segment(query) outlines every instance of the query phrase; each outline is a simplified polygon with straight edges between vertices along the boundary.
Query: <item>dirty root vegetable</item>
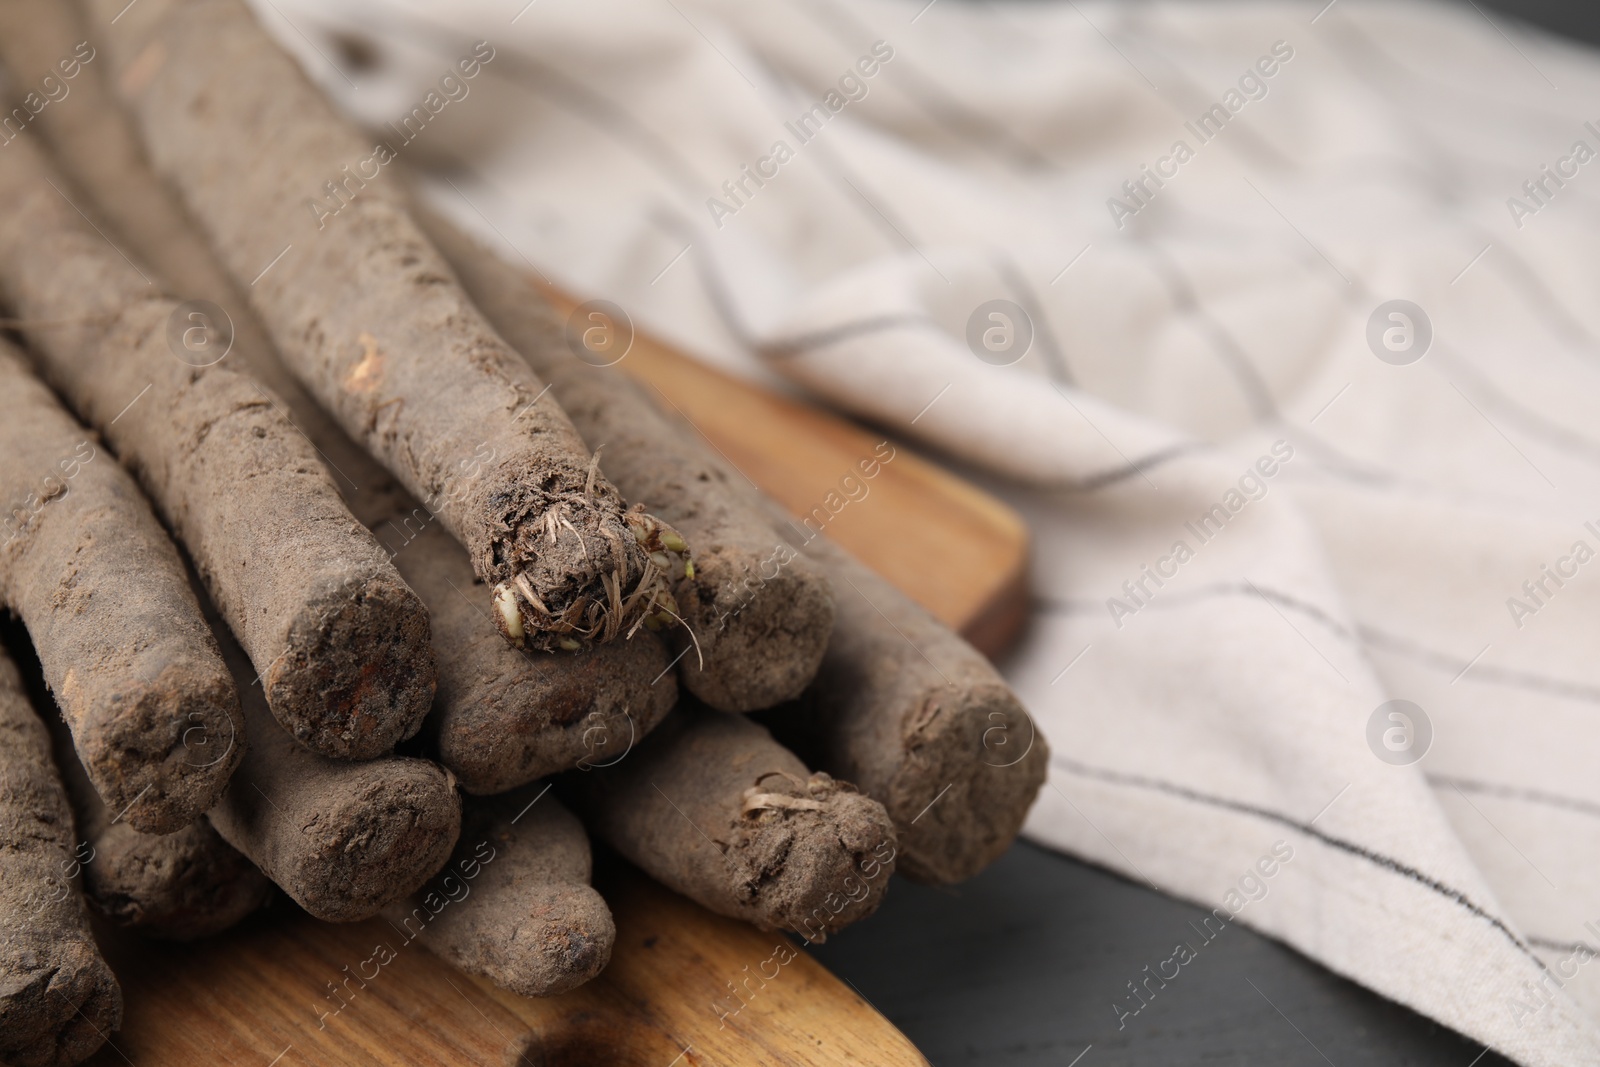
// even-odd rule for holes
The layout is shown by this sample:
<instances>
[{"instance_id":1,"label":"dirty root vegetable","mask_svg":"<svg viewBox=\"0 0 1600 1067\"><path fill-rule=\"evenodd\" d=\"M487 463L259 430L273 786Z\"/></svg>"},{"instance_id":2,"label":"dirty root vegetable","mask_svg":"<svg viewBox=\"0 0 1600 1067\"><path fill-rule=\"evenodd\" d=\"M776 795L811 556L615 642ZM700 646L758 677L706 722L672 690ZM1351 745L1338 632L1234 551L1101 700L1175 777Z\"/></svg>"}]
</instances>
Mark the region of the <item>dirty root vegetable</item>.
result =
<instances>
[{"instance_id":1,"label":"dirty root vegetable","mask_svg":"<svg viewBox=\"0 0 1600 1067\"><path fill-rule=\"evenodd\" d=\"M34 123L64 170L126 251L148 264L171 290L219 305L234 326L231 360L237 360L279 397L284 410L332 470L351 510L386 549L399 573L423 601L430 617L438 684L433 714L428 721L429 745L468 793L496 793L580 764L603 764L622 755L672 708L678 691L661 641L649 633L575 654L549 655L513 648L493 633L492 609L475 579L469 556L430 511L404 492L387 472L341 430L284 368L265 333L167 186L151 168L123 110L103 83L104 63L84 65L73 83L78 107L46 110ZM46 0L18 0L28 16L0 14L0 26L15 22L16 38L0 37L0 54L9 59L65 54L84 36L74 6Z\"/></svg>"},{"instance_id":2,"label":"dirty root vegetable","mask_svg":"<svg viewBox=\"0 0 1600 1067\"><path fill-rule=\"evenodd\" d=\"M462 806L452 777L429 760L389 756L359 763L322 757L295 743L272 717L257 687L249 686L249 665L233 641L222 635L221 647L239 682L248 750L225 794L208 816L216 831L313 916L333 923L366 919L417 888L445 863L456 843Z\"/></svg>"},{"instance_id":3,"label":"dirty root vegetable","mask_svg":"<svg viewBox=\"0 0 1600 1067\"><path fill-rule=\"evenodd\" d=\"M173 833L193 821L217 799L242 756L238 749L214 759L193 747L200 739L231 739L241 731L238 698L175 548L131 478L91 433L71 418L10 344L0 339L0 396L6 397L7 416L0 420L0 500L7 510L0 531L0 600L23 620L89 777L105 802L136 828L151 833Z\"/></svg>"},{"instance_id":4,"label":"dirty root vegetable","mask_svg":"<svg viewBox=\"0 0 1600 1067\"><path fill-rule=\"evenodd\" d=\"M834 633L815 682L798 703L770 716L774 731L809 761L855 783L886 807L900 836L899 871L914 880L949 884L971 877L1005 851L1015 838L1045 778L1049 750L1026 711L986 658L891 584L821 537L806 549L826 570L839 592Z\"/></svg>"},{"instance_id":5,"label":"dirty root vegetable","mask_svg":"<svg viewBox=\"0 0 1600 1067\"><path fill-rule=\"evenodd\" d=\"M230 928L263 905L271 894L271 883L251 862L222 839L204 816L172 834L144 834L103 804L77 758L65 727L50 723L54 757L71 804L79 835L88 846L89 858L83 865L82 890L91 907L113 922L153 938L183 942L209 936ZM211 756L222 756L226 738L191 746L197 756L216 746Z\"/></svg>"},{"instance_id":6,"label":"dirty root vegetable","mask_svg":"<svg viewBox=\"0 0 1600 1067\"><path fill-rule=\"evenodd\" d=\"M592 832L659 881L716 912L751 922L763 928L791 930L814 942L873 912L880 902L896 860L895 828L881 805L825 774L813 774L762 727L742 717L692 707L681 709L614 768L570 773L563 781Z\"/></svg>"},{"instance_id":7,"label":"dirty root vegetable","mask_svg":"<svg viewBox=\"0 0 1600 1067\"><path fill-rule=\"evenodd\" d=\"M575 354L546 300L531 286L527 276L469 238L436 213L419 206L415 216L493 325L547 383L586 441L603 446L601 468L627 499L644 504L694 546L692 565L672 586L685 626L673 631L684 686L703 702L721 711L744 712L765 708L796 697L815 675L832 627L833 596L820 568L796 553L779 530L764 496L681 420L666 413L618 366L596 367Z\"/></svg>"},{"instance_id":8,"label":"dirty root vegetable","mask_svg":"<svg viewBox=\"0 0 1600 1067\"><path fill-rule=\"evenodd\" d=\"M492 798L468 801L457 850L443 871L409 899L385 911L385 916L408 941L415 940L464 971L483 976L523 996L549 996L565 992L595 977L609 960L616 930L605 902L590 885L591 863L589 844L581 823L542 785L536 784Z\"/></svg>"},{"instance_id":9,"label":"dirty root vegetable","mask_svg":"<svg viewBox=\"0 0 1600 1067\"><path fill-rule=\"evenodd\" d=\"M195 354L184 340L215 325L206 314L167 296L80 213L64 178L55 173L35 138L26 134L6 144L0 159L0 290L21 324L42 374L104 438L138 479L188 552L229 625L251 656L275 714L301 742L319 752L345 758L371 758L416 731L431 702L434 675L425 610L343 504L309 441L288 421L276 397L208 349Z\"/></svg>"},{"instance_id":10,"label":"dirty root vegetable","mask_svg":"<svg viewBox=\"0 0 1600 1067\"><path fill-rule=\"evenodd\" d=\"M111 62L156 168L172 181L258 313L288 366L322 405L468 548L476 575L494 588L495 620L513 644L571 650L632 635L645 623L670 624L676 615L668 580L647 553L676 535L647 514L626 507L544 385L492 329L411 218L396 183L358 178L349 167L372 153L370 141L339 115L236 0L177 0L118 11L116 5L90 3L91 27ZM259 130L274 130L272 152L260 152ZM339 211L316 210L319 196L335 196Z\"/></svg>"},{"instance_id":11,"label":"dirty root vegetable","mask_svg":"<svg viewBox=\"0 0 1600 1067\"><path fill-rule=\"evenodd\" d=\"M121 1023L122 992L92 938L86 907L74 881L81 859L66 796L51 760L49 738L43 722L31 707L13 662L0 650L0 866L0 1051L0 1062L21 1067L64 1067L87 1059Z\"/></svg>"}]
</instances>

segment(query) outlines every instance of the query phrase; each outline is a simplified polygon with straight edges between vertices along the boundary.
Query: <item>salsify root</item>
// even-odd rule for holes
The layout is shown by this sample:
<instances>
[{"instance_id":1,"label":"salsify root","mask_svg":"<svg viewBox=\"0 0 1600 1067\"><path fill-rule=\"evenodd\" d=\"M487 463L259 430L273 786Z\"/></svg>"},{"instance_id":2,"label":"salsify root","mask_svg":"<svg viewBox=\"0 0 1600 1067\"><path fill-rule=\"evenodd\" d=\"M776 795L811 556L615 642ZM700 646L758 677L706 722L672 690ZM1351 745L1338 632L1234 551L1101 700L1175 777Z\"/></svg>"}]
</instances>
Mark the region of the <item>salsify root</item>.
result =
<instances>
[{"instance_id":1,"label":"salsify root","mask_svg":"<svg viewBox=\"0 0 1600 1067\"><path fill-rule=\"evenodd\" d=\"M583 825L542 784L536 784L495 797L468 801L458 846L446 868L411 898L385 911L385 916L407 942L415 940L463 970L483 976L525 997L561 994L595 977L609 961L616 930L606 903L590 885L591 855Z\"/></svg>"},{"instance_id":2,"label":"salsify root","mask_svg":"<svg viewBox=\"0 0 1600 1067\"><path fill-rule=\"evenodd\" d=\"M777 734L815 764L856 783L887 809L900 836L899 870L908 877L924 882L953 883L971 877L1005 851L1015 838L1045 778L1049 749L1025 709L986 658L891 584L826 540L818 537L806 550L827 569L840 591L834 633L814 684L797 704L774 711L767 720Z\"/></svg>"},{"instance_id":3,"label":"salsify root","mask_svg":"<svg viewBox=\"0 0 1600 1067\"><path fill-rule=\"evenodd\" d=\"M234 279L247 293L288 366L355 439L383 462L468 548L477 577L494 588L497 623L513 644L570 649L633 635L647 617L665 623L676 613L667 575L651 562L641 541L657 523L627 520L621 495L596 469L583 441L531 370L490 327L416 226L396 183L352 177L336 218L306 210L308 201L347 176L349 164L370 155L371 143L335 111L237 0L176 0L119 11L117 5L91 3L91 25L118 75L116 83L135 113L153 164L176 185ZM256 130L274 130L273 152L261 154Z\"/></svg>"},{"instance_id":4,"label":"salsify root","mask_svg":"<svg viewBox=\"0 0 1600 1067\"><path fill-rule=\"evenodd\" d=\"M248 750L227 791L207 816L218 833L310 914L327 922L349 922L367 918L414 890L441 868L454 848L460 826L461 804L452 776L426 759L388 756L362 762L328 759L297 745L273 718L257 688L249 685L248 660L224 634L218 640L239 682Z\"/></svg>"},{"instance_id":5,"label":"salsify root","mask_svg":"<svg viewBox=\"0 0 1600 1067\"><path fill-rule=\"evenodd\" d=\"M815 942L877 910L896 860L896 830L881 805L827 774L814 774L758 724L747 719L701 708L686 708L671 716L654 734L614 768L568 774L563 780L587 826L599 837L659 881L716 912L751 922L764 929L784 928Z\"/></svg>"},{"instance_id":6,"label":"salsify root","mask_svg":"<svg viewBox=\"0 0 1600 1067\"><path fill-rule=\"evenodd\" d=\"M271 883L253 864L218 835L205 816L171 834L154 835L139 832L103 804L72 749L70 735L55 726L58 721L50 723L55 759L83 842L82 891L91 907L118 925L150 937L183 942L210 936L232 927L262 906L272 893Z\"/></svg>"},{"instance_id":7,"label":"salsify root","mask_svg":"<svg viewBox=\"0 0 1600 1067\"><path fill-rule=\"evenodd\" d=\"M0 528L0 601L17 613L25 624L88 775L103 800L136 828L151 833L171 833L189 824L216 801L243 753L233 741L243 731L235 688L193 593L181 558L131 478L91 433L73 420L10 344L0 339L0 396L6 397L7 415L0 422L0 498L7 510Z\"/></svg>"},{"instance_id":8,"label":"salsify root","mask_svg":"<svg viewBox=\"0 0 1600 1067\"><path fill-rule=\"evenodd\" d=\"M396 558L403 574L430 606L440 666L437 703L423 730L432 752L470 794L494 794L576 766L605 765L625 757L630 747L656 727L677 702L677 688L667 651L656 635L648 633L573 653L518 650L487 631L484 607L458 591L471 589L471 568L462 549L437 525L418 532ZM395 515L394 532L418 513Z\"/></svg>"},{"instance_id":9,"label":"salsify root","mask_svg":"<svg viewBox=\"0 0 1600 1067\"><path fill-rule=\"evenodd\" d=\"M310 443L288 420L275 397L229 363L193 366L172 336L202 328L179 301L167 297L70 203L68 184L52 167L34 137L23 135L0 151L0 197L9 207L0 218L0 284L45 377L106 440L142 484L192 558L211 595L255 664L274 712L299 741L319 752L343 758L371 758L416 731L430 704L434 683L426 613L367 531L353 520ZM0 5L4 19L19 15L10 5Z\"/></svg>"},{"instance_id":10,"label":"salsify root","mask_svg":"<svg viewBox=\"0 0 1600 1067\"><path fill-rule=\"evenodd\" d=\"M676 584L678 603L706 658L702 669L691 652L681 660L685 687L722 711L758 708L781 693L792 698L815 675L814 691L769 716L782 737L802 745L818 766L851 782L888 808L900 835L900 869L910 877L939 883L965 880L993 860L1013 841L1043 780L1049 751L1023 707L984 657L895 588L823 538L807 539L800 554L789 548L782 515L679 420L665 419L640 387L577 358L566 346L545 302L519 273L426 209L417 215L495 325L545 376L586 439L606 442L602 463L628 497L644 500L696 544L694 579ZM765 544L787 552L773 580L738 583ZM715 612L731 601L743 608L725 625ZM792 645L781 627L802 623L807 627ZM831 584L834 596L823 616L821 598Z\"/></svg>"},{"instance_id":11,"label":"salsify root","mask_svg":"<svg viewBox=\"0 0 1600 1067\"><path fill-rule=\"evenodd\" d=\"M148 937L174 941L192 941L226 931L262 907L272 894L272 883L244 856L222 839L205 817L170 835L144 835L124 823L109 825L90 838L95 860L84 868L84 893L93 907L111 921Z\"/></svg>"},{"instance_id":12,"label":"salsify root","mask_svg":"<svg viewBox=\"0 0 1600 1067\"><path fill-rule=\"evenodd\" d=\"M93 939L87 909L74 879L81 860L68 801L52 761L48 731L29 703L16 667L0 649L0 854L4 854L4 878L0 880L0 1062L26 1067L55 1067L80 1063L101 1046L107 1033L121 1025L122 992Z\"/></svg>"},{"instance_id":13,"label":"salsify root","mask_svg":"<svg viewBox=\"0 0 1600 1067\"><path fill-rule=\"evenodd\" d=\"M101 83L102 67L90 64L81 70L74 84L80 107L49 110L36 120L61 164L130 253L145 260L173 290L214 302L234 325L234 356L279 397L287 414L339 476L347 504L390 554L393 564L429 610L438 682L436 701L427 728L429 744L468 793L497 793L579 764L605 764L622 757L676 702L677 688L662 641L649 632L574 654L550 655L511 647L497 636L468 555L428 510L402 490L386 471L343 432L283 367L258 321L224 273L165 183L153 172L120 107ZM45 0L18 0L32 11L20 40L36 55L60 55L82 37L71 17L75 8ZM12 48L0 40L0 54Z\"/></svg>"},{"instance_id":14,"label":"salsify root","mask_svg":"<svg viewBox=\"0 0 1600 1067\"><path fill-rule=\"evenodd\" d=\"M668 634L676 643L684 686L703 702L721 711L744 712L765 708L798 696L818 668L833 622L832 594L822 570L791 548L761 493L697 437L696 432L657 407L643 388L618 367L599 367L584 361L570 348L548 302L532 288L527 277L426 207L416 208L416 219L456 272L466 290L494 326L546 382L586 441L604 443L600 466L628 499L644 503L695 548L688 568L673 566L673 592L685 626Z\"/></svg>"}]
</instances>

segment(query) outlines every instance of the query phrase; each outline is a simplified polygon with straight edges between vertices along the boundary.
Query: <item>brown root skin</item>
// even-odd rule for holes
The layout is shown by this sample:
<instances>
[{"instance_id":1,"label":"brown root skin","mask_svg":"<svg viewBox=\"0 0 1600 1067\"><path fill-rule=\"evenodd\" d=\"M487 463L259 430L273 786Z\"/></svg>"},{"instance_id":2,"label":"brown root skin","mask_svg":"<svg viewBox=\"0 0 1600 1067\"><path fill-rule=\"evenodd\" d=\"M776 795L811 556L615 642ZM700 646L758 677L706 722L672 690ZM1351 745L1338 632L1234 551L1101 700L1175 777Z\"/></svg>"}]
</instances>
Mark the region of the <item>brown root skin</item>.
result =
<instances>
[{"instance_id":1,"label":"brown root skin","mask_svg":"<svg viewBox=\"0 0 1600 1067\"><path fill-rule=\"evenodd\" d=\"M147 937L184 942L211 936L230 928L263 906L271 895L272 884L252 863L219 836L205 817L171 835L145 835L120 822L94 838L95 861L85 867L84 891L93 907L117 925L133 929Z\"/></svg>"},{"instance_id":2,"label":"brown root skin","mask_svg":"<svg viewBox=\"0 0 1600 1067\"><path fill-rule=\"evenodd\" d=\"M153 164L173 181L235 280L247 293L287 365L357 441L387 466L414 497L428 502L469 551L476 574L487 586L510 583L527 645L543 649L612 641L630 632L650 605L635 591L652 583L650 563L628 532L621 499L604 477L596 477L582 440L532 371L495 334L409 217L401 190L392 181L372 180L330 220L307 210L308 197L372 147L364 135L340 116L238 2L206 0L121 12L91 3L91 27L141 128ZM275 150L263 156L254 131L275 130Z\"/></svg>"},{"instance_id":3,"label":"brown root skin","mask_svg":"<svg viewBox=\"0 0 1600 1067\"><path fill-rule=\"evenodd\" d=\"M590 887L591 861L587 838L579 821L539 784L493 798L468 802L459 846L444 870L404 904L386 909L385 916L402 934L469 973L481 975L523 996L549 996L567 992L597 975L609 961L616 930L605 901Z\"/></svg>"},{"instance_id":4,"label":"brown root skin","mask_svg":"<svg viewBox=\"0 0 1600 1067\"><path fill-rule=\"evenodd\" d=\"M300 743L318 753L347 759L369 759L417 733L432 701L437 676L428 615L418 596L388 567L385 573L353 573L327 583L326 592L310 597L290 624L285 650L263 675L270 707L287 711L279 719ZM318 709L317 714L299 714L289 709Z\"/></svg>"},{"instance_id":5,"label":"brown root skin","mask_svg":"<svg viewBox=\"0 0 1600 1067\"><path fill-rule=\"evenodd\" d=\"M590 829L654 878L718 913L749 921L764 929L785 929L814 942L872 913L879 904L895 865L896 839L893 824L881 805L825 774L812 774L763 728L741 717L691 708L673 716L627 758L611 769L569 774L563 780Z\"/></svg>"},{"instance_id":6,"label":"brown root skin","mask_svg":"<svg viewBox=\"0 0 1600 1067\"><path fill-rule=\"evenodd\" d=\"M619 760L661 722L677 701L677 688L666 649L654 635L642 632L631 639L577 653L526 652L483 639L482 612L448 588L443 567L432 564L460 551L450 544L431 545L420 540L401 557L403 570L416 566L409 578L431 603L439 604L433 621L438 639L468 651L460 657L442 656L438 704L427 725L428 738L442 764L452 771L469 794L495 794L572 767L606 765ZM437 598L429 595L429 585L446 584ZM463 560L459 568L471 575Z\"/></svg>"},{"instance_id":7,"label":"brown root skin","mask_svg":"<svg viewBox=\"0 0 1600 1067\"><path fill-rule=\"evenodd\" d=\"M84 1060L105 1042L105 1034L121 1025L122 991L93 941L86 908L72 877L81 860L67 798L52 764L46 728L29 703L14 665L0 650L0 847L5 859L4 879L0 879L0 1062L25 1067L64 1067Z\"/></svg>"},{"instance_id":8,"label":"brown root skin","mask_svg":"<svg viewBox=\"0 0 1600 1067\"><path fill-rule=\"evenodd\" d=\"M173 288L223 306L235 326L235 355L280 397L288 415L339 475L350 509L373 533L399 573L428 608L439 683L430 741L468 792L496 793L587 761L601 764L621 756L653 727L676 701L676 680L659 641L647 632L576 656L518 651L489 635L491 606L486 590L476 582L470 558L434 512L406 494L377 462L350 439L282 366L258 322L135 143L123 111L97 82L100 72L93 63L81 72L73 91L83 97L83 108L49 109L39 120L74 179L94 193L97 205L127 240L128 253L147 259ZM72 9L47 0L33 0L19 30L38 33ZM82 38L63 32L33 50L51 56Z\"/></svg>"},{"instance_id":9,"label":"brown root skin","mask_svg":"<svg viewBox=\"0 0 1600 1067\"><path fill-rule=\"evenodd\" d=\"M983 657L894 588L821 538L794 560L768 502L748 491L680 425L662 419L637 385L572 357L546 306L520 276L438 217L421 210L418 215L491 319L547 379L583 434L607 442L601 461L623 492L647 502L695 544L695 581L676 584L677 602L706 655L704 670L683 659L684 687L726 710L746 710L796 696L815 671L815 691L771 716L771 722L830 772L855 783L888 808L901 835L900 869L913 878L938 883L962 881L996 858L1012 842L1044 778L1048 749L1021 705ZM756 596L742 595L755 572ZM781 567L765 563L776 548Z\"/></svg>"},{"instance_id":10,"label":"brown root skin","mask_svg":"<svg viewBox=\"0 0 1600 1067\"><path fill-rule=\"evenodd\" d=\"M717 710L742 713L796 698L817 671L833 620L833 595L821 570L789 546L764 498L683 423L660 410L643 388L618 367L600 368L575 357L550 306L521 273L428 208L418 206L415 217L493 325L546 382L587 442L603 443L601 467L627 498L644 504L693 548L691 573L669 552L656 562L667 571L683 626L666 631L683 657L679 669L687 689Z\"/></svg>"},{"instance_id":11,"label":"brown root skin","mask_svg":"<svg viewBox=\"0 0 1600 1067\"><path fill-rule=\"evenodd\" d=\"M517 649L488 635L490 609L481 603L466 554L448 533L401 493L383 493L381 472L373 472L376 482L352 502L358 514L395 543L397 568L430 608L439 668L436 705L424 732L431 751L470 794L496 794L575 766L610 763L653 729L677 702L677 689L665 647L651 632L573 653Z\"/></svg>"},{"instance_id":12,"label":"brown root skin","mask_svg":"<svg viewBox=\"0 0 1600 1067\"><path fill-rule=\"evenodd\" d=\"M368 918L421 885L444 864L455 844L460 825L461 805L452 776L428 760L388 756L361 763L322 758L294 742L274 720L255 686L241 689L249 752L209 819L221 837L251 861L311 915L326 921L347 922ZM242 686L249 686L248 664L237 647L224 638L221 647Z\"/></svg>"},{"instance_id":13,"label":"brown root skin","mask_svg":"<svg viewBox=\"0 0 1600 1067\"><path fill-rule=\"evenodd\" d=\"M486 636L486 611L476 597L471 568L461 547L436 523L406 527L410 539L394 558L401 572L430 607L439 665L437 704L424 729L430 748L469 794L494 794L579 765L605 764L624 756L630 747L656 727L678 700L668 652L651 632L576 653L520 650ZM400 531L413 511L402 498L388 506L372 498L355 506L379 530Z\"/></svg>"},{"instance_id":14,"label":"brown root skin","mask_svg":"<svg viewBox=\"0 0 1600 1067\"><path fill-rule=\"evenodd\" d=\"M24 330L43 375L109 443L189 551L206 587L258 670L272 680L268 695L279 721L305 743L339 758L371 758L415 732L430 705L433 679L425 611L400 581L369 534L354 522L310 442L283 415L278 400L237 368L237 358L199 367L175 354L171 331L185 313L178 300L166 297L79 213L62 191L70 188L31 137L20 137L0 152L0 197L13 208L0 216L0 284L15 316L42 325ZM9 41L14 23L26 22L34 4L0 7L0 38ZM80 76L100 73L92 64Z\"/></svg>"},{"instance_id":15,"label":"brown root skin","mask_svg":"<svg viewBox=\"0 0 1600 1067\"><path fill-rule=\"evenodd\" d=\"M177 832L213 804L242 756L242 723L235 688L191 589L181 559L132 480L98 440L69 416L8 343L0 340L0 396L7 397L8 415L0 423L0 499L8 503L8 522L0 527L0 601L12 607L26 624L44 672L96 791L136 829L150 833Z\"/></svg>"},{"instance_id":16,"label":"brown root skin","mask_svg":"<svg viewBox=\"0 0 1600 1067\"><path fill-rule=\"evenodd\" d=\"M494 585L495 624L513 647L573 651L633 636L643 624L655 630L678 619L670 578L673 565L662 552L662 537L676 541L685 560L688 551L680 536L637 506L623 513L625 533L620 535L605 522L604 513L584 499L552 506L531 526L537 531L531 540L526 535L530 524L523 524L519 542L535 564ZM636 584L626 585L632 555L644 553L646 558ZM599 586L599 596L589 591Z\"/></svg>"},{"instance_id":17,"label":"brown root skin","mask_svg":"<svg viewBox=\"0 0 1600 1067\"><path fill-rule=\"evenodd\" d=\"M800 701L764 717L777 735L819 765L853 781L887 808L899 834L899 871L914 880L946 885L970 878L1010 847L1047 774L1048 747L1019 701L982 655L880 577L822 538L807 549L840 579L835 632L815 683Z\"/></svg>"},{"instance_id":18,"label":"brown root skin","mask_svg":"<svg viewBox=\"0 0 1600 1067\"><path fill-rule=\"evenodd\" d=\"M693 633L705 655L701 659L692 648L678 664L686 688L705 704L718 710L739 713L760 710L794 698L814 676L833 623L833 597L822 574L805 562L782 562L802 559L776 534L765 543L767 555L715 539L695 558L695 578L676 585L677 600L687 629ZM679 650L688 639L674 631Z\"/></svg>"},{"instance_id":19,"label":"brown root skin","mask_svg":"<svg viewBox=\"0 0 1600 1067\"><path fill-rule=\"evenodd\" d=\"M49 724L55 759L72 807L79 836L87 841L93 857L83 865L83 892L91 907L115 923L154 938L185 941L213 935L232 926L263 905L271 894L271 883L247 859L221 839L204 816L173 834L156 835L140 833L104 806L73 751L71 737L58 718Z\"/></svg>"}]
</instances>

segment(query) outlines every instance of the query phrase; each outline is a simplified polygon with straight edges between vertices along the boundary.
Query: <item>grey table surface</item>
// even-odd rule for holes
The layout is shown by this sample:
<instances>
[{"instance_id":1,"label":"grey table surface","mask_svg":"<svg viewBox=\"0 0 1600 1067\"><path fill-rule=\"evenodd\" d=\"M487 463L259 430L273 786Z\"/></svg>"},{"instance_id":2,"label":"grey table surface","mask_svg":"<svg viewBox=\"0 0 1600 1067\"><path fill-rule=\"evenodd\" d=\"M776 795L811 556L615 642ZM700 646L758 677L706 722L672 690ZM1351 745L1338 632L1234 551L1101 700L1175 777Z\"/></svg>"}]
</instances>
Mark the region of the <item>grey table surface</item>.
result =
<instances>
[{"instance_id":1,"label":"grey table surface","mask_svg":"<svg viewBox=\"0 0 1600 1067\"><path fill-rule=\"evenodd\" d=\"M1207 912L1049 850L1020 842L981 875L957 887L931 888L896 878L878 914L809 950L836 975L847 981L917 1045L935 1067L976 1064L1004 1067L1165 1067L1188 1065L1507 1067L1510 1062L1472 1041L1331 973L1293 950L1234 924L1206 943L1189 927ZM1181 939L1200 950L1139 1014L1120 1021L1112 1003L1129 998L1128 984L1168 957Z\"/></svg>"}]
</instances>

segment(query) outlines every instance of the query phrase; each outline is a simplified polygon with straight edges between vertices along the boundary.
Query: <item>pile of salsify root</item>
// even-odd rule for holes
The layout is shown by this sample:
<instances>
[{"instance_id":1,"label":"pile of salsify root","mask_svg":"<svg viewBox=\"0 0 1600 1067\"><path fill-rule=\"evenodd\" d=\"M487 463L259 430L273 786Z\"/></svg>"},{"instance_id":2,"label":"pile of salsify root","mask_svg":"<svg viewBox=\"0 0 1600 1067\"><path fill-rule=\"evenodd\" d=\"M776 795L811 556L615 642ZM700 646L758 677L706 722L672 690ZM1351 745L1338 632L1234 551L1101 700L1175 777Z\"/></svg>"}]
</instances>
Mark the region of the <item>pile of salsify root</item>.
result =
<instances>
[{"instance_id":1,"label":"pile of salsify root","mask_svg":"<svg viewBox=\"0 0 1600 1067\"><path fill-rule=\"evenodd\" d=\"M1045 775L1043 741L997 750L993 731L1033 738L1025 713L985 658L892 587L822 538L798 547L783 514L684 423L618 370L581 358L526 277L411 199L399 168L386 168L319 229L305 205L373 147L317 92L238 0L13 0L0 6L0 53L12 115L0 151L0 389L7 411L0 423L0 599L16 619L11 646L43 685L0 657L0 1061L67 1065L88 1056L121 1023L122 992L93 941L89 909L154 938L213 936L283 894L317 919L346 923L380 915L441 958L525 996L557 995L595 977L608 963L615 931L606 903L590 885L590 833L657 880L715 912L817 941L876 910L893 871L934 884L968 879L1009 845Z\"/></svg>"}]
</instances>

